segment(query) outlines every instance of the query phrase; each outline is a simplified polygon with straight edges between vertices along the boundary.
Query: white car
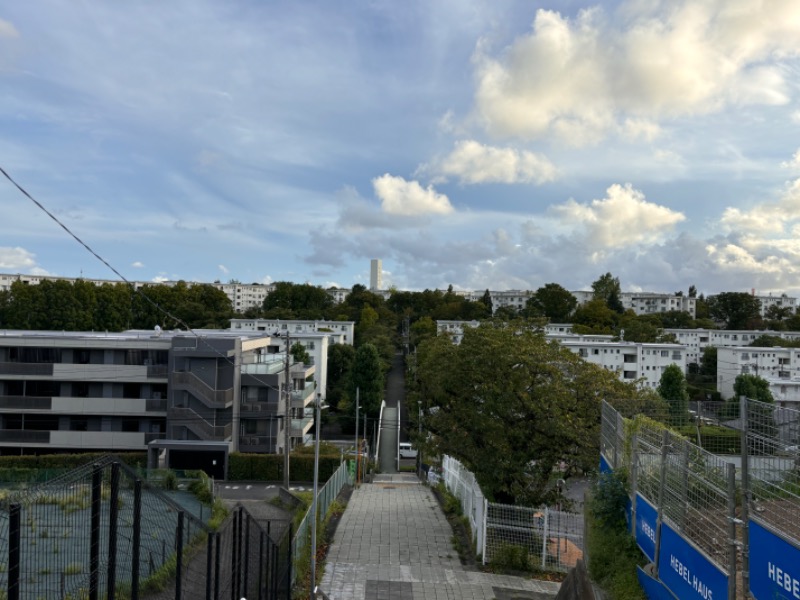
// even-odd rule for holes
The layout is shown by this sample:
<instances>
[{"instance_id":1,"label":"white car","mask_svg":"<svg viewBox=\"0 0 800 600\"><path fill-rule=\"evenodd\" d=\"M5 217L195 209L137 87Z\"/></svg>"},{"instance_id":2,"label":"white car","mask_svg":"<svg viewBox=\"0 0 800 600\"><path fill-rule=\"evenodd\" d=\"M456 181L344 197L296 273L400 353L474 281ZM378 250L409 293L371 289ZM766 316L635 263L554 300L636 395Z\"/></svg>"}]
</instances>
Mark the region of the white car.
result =
<instances>
[{"instance_id":1,"label":"white car","mask_svg":"<svg viewBox=\"0 0 800 600\"><path fill-rule=\"evenodd\" d=\"M402 443L402 441L399 445L399 458L413 459L417 457L417 450L413 449L411 443Z\"/></svg>"}]
</instances>

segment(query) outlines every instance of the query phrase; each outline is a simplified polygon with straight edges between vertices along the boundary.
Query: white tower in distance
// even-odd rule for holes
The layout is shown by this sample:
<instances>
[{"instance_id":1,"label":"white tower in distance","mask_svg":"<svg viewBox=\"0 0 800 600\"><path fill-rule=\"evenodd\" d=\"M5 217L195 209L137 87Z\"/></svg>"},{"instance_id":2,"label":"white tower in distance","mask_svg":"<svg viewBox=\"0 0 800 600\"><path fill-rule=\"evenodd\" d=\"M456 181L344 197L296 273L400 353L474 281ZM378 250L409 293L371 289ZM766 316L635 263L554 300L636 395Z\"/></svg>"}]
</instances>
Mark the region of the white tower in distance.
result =
<instances>
[{"instance_id":1,"label":"white tower in distance","mask_svg":"<svg viewBox=\"0 0 800 600\"><path fill-rule=\"evenodd\" d=\"M382 263L381 259L372 259L370 265L370 290L376 291L382 289Z\"/></svg>"}]
</instances>

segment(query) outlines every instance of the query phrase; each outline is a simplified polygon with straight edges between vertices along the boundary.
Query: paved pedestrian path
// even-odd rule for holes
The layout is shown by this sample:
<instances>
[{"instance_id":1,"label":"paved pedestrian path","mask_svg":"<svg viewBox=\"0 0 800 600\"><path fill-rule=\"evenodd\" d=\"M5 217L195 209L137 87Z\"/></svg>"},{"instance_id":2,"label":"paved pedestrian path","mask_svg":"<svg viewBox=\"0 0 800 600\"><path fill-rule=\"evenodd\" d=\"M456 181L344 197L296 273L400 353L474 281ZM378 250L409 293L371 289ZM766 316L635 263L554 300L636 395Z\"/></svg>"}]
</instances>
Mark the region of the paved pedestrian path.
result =
<instances>
[{"instance_id":1,"label":"paved pedestrian path","mask_svg":"<svg viewBox=\"0 0 800 600\"><path fill-rule=\"evenodd\" d=\"M419 484L415 476L408 474L376 476L374 483L363 485L354 492L338 526L326 560L325 572L320 589L332 600L550 600L556 593L560 584L465 570L451 542L452 530L430 489Z\"/></svg>"}]
</instances>

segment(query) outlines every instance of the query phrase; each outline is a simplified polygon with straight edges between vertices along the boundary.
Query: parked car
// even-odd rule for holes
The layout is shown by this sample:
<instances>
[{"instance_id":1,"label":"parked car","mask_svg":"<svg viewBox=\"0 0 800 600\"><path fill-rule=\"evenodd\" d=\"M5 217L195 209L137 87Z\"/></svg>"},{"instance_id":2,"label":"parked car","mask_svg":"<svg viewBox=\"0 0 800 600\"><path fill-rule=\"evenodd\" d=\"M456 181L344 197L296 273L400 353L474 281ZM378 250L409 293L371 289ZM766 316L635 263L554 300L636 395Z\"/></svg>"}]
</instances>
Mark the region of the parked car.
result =
<instances>
[{"instance_id":1,"label":"parked car","mask_svg":"<svg viewBox=\"0 0 800 600\"><path fill-rule=\"evenodd\" d=\"M413 459L417 457L417 450L413 449L411 443L405 443L401 442L399 445L399 458Z\"/></svg>"}]
</instances>

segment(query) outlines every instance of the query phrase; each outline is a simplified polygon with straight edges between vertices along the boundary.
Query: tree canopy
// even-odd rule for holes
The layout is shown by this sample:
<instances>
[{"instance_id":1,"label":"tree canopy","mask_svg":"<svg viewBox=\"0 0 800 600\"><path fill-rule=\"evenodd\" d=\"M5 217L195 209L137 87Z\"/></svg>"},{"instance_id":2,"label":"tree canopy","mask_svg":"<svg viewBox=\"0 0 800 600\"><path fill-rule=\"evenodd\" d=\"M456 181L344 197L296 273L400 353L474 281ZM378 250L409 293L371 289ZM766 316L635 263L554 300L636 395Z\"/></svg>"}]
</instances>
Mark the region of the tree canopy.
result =
<instances>
[{"instance_id":1,"label":"tree canopy","mask_svg":"<svg viewBox=\"0 0 800 600\"><path fill-rule=\"evenodd\" d=\"M433 433L436 450L456 457L474 473L483 490L491 500L537 505L554 499L555 492L549 484L554 469L563 463L568 473L576 470L593 468L598 459L600 401L642 397L653 394L622 382L615 374L588 363L557 343L548 343L542 335L517 324L484 324L479 327L467 329L460 345L453 345L446 335L428 339L419 347L414 395L421 403L424 413L425 427Z\"/></svg>"},{"instance_id":2,"label":"tree canopy","mask_svg":"<svg viewBox=\"0 0 800 600\"><path fill-rule=\"evenodd\" d=\"M711 297L707 300L709 315L716 320L724 322L727 329L756 329L761 320L760 313L761 303L759 299L750 294L742 292L724 292Z\"/></svg>"},{"instance_id":3,"label":"tree canopy","mask_svg":"<svg viewBox=\"0 0 800 600\"><path fill-rule=\"evenodd\" d=\"M659 394L668 404L671 424L677 426L681 426L686 424L689 416L688 409L688 404L689 396L687 382L682 369L677 364L669 364L663 371L657 390Z\"/></svg>"},{"instance_id":4,"label":"tree canopy","mask_svg":"<svg viewBox=\"0 0 800 600\"><path fill-rule=\"evenodd\" d=\"M568 322L578 303L574 295L557 283L549 283L537 289L535 293L527 300L526 308L534 313L530 316L539 315L549 318L551 322L561 323Z\"/></svg>"}]
</instances>

